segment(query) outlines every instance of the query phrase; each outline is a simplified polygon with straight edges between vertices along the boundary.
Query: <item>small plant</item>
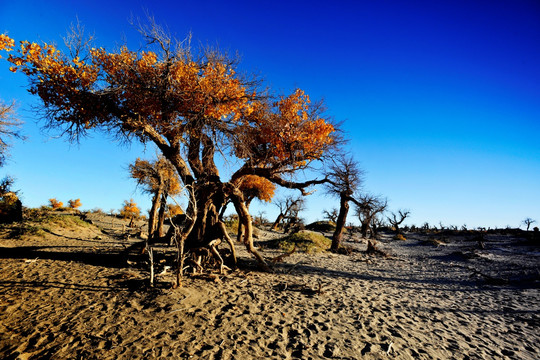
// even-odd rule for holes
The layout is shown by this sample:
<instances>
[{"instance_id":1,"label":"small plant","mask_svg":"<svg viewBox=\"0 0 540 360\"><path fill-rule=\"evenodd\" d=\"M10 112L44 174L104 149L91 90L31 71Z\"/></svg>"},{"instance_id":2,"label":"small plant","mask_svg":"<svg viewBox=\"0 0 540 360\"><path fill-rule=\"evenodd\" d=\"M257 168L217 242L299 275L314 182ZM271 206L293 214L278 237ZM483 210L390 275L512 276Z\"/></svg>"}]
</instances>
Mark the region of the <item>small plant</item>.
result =
<instances>
[{"instance_id":1,"label":"small plant","mask_svg":"<svg viewBox=\"0 0 540 360\"><path fill-rule=\"evenodd\" d=\"M402 234L398 234L393 237L394 240L398 240L405 241L406 239Z\"/></svg>"},{"instance_id":2,"label":"small plant","mask_svg":"<svg viewBox=\"0 0 540 360\"><path fill-rule=\"evenodd\" d=\"M63 203L55 198L51 198L50 200L49 198L49 203L50 207L54 210L59 210L63 208Z\"/></svg>"},{"instance_id":3,"label":"small plant","mask_svg":"<svg viewBox=\"0 0 540 360\"><path fill-rule=\"evenodd\" d=\"M68 204L71 209L77 209L82 206L80 199L76 199L74 200L70 200L69 199Z\"/></svg>"}]
</instances>

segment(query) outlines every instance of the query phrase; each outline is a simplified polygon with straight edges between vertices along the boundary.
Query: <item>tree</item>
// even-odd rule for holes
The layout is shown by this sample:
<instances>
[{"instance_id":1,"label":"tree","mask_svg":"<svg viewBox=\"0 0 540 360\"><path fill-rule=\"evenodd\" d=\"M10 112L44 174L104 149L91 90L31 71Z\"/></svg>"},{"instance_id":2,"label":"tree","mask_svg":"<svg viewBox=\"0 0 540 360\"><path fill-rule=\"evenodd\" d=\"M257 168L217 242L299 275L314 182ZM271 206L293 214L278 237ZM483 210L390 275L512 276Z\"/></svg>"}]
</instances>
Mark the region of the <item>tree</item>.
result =
<instances>
[{"instance_id":1,"label":"tree","mask_svg":"<svg viewBox=\"0 0 540 360\"><path fill-rule=\"evenodd\" d=\"M331 222L336 223L338 216L338 210L337 208L333 208L330 210L323 210L323 218Z\"/></svg>"},{"instance_id":2,"label":"tree","mask_svg":"<svg viewBox=\"0 0 540 360\"><path fill-rule=\"evenodd\" d=\"M529 231L530 225L533 225L531 224L536 223L536 220L534 220L528 217L529 218L524 219L522 222L522 223L527 226L526 231Z\"/></svg>"},{"instance_id":3,"label":"tree","mask_svg":"<svg viewBox=\"0 0 540 360\"><path fill-rule=\"evenodd\" d=\"M312 102L300 88L289 95L270 98L265 91L259 91L260 80L237 74L237 61L212 48L192 49L188 40L177 44L158 26L153 23L141 30L148 47L143 51L131 51L125 46L114 52L91 47L81 31L70 38L68 44L68 53L62 52L53 45L21 42L17 53L9 57L13 71L21 71L29 78L29 91L40 97L47 128L61 130L71 141L76 141L90 130L101 130L127 141L137 138L144 143L153 142L164 156L174 166L187 193L189 205L186 210L187 224L178 230L178 253L184 253L180 247L190 249L210 246L218 238L223 238L225 226L219 217L220 211L228 201L232 202L246 231L244 244L263 266L265 262L253 245L251 218L240 185L244 176L255 175L265 178L277 185L300 190L322 181L293 182L284 176L306 168L314 161L321 159L338 142L334 127L323 114L324 108L322 102ZM228 150L239 160L240 166L227 181L223 181L215 163L215 152Z\"/></svg>"},{"instance_id":4,"label":"tree","mask_svg":"<svg viewBox=\"0 0 540 360\"><path fill-rule=\"evenodd\" d=\"M138 219L140 214L140 210L137 205L133 199L123 201L125 202L119 213L124 219L128 219L130 220L129 227L133 227L134 220Z\"/></svg>"},{"instance_id":5,"label":"tree","mask_svg":"<svg viewBox=\"0 0 540 360\"><path fill-rule=\"evenodd\" d=\"M410 210L404 210L400 209L397 214L393 212L391 213L391 217L387 217L388 221L390 222L391 226L395 228L396 234L401 234L401 231L399 227L403 222L410 214Z\"/></svg>"},{"instance_id":6,"label":"tree","mask_svg":"<svg viewBox=\"0 0 540 360\"><path fill-rule=\"evenodd\" d=\"M70 200L69 199L68 204L71 209L77 209L82 206L80 199L76 199L74 200Z\"/></svg>"},{"instance_id":7,"label":"tree","mask_svg":"<svg viewBox=\"0 0 540 360\"><path fill-rule=\"evenodd\" d=\"M129 166L131 177L135 179L138 185L143 187L144 191L152 194L152 205L149 213L148 222L148 241L151 243L164 236L163 231L163 226L167 205L167 200L169 196L179 195L180 189L177 173L168 160L160 156L157 160L153 161L141 160L139 157L134 163Z\"/></svg>"},{"instance_id":8,"label":"tree","mask_svg":"<svg viewBox=\"0 0 540 360\"><path fill-rule=\"evenodd\" d=\"M361 223L360 232L362 237L367 238L367 233L371 228L371 234L374 238L374 232L377 226L373 226L373 224L377 223L377 215L383 213L386 209L388 204L387 199L367 193L360 196L358 200L359 203L356 207L356 213Z\"/></svg>"},{"instance_id":9,"label":"tree","mask_svg":"<svg viewBox=\"0 0 540 360\"><path fill-rule=\"evenodd\" d=\"M329 195L338 197L340 201L340 206L336 224L336 228L333 234L332 239L331 251L335 252L339 251L349 209L349 202L353 202L359 204L353 195L359 190L362 183L363 172L359 167L358 163L351 157L344 155L340 155L330 164L326 173L327 182L325 183L326 191Z\"/></svg>"},{"instance_id":10,"label":"tree","mask_svg":"<svg viewBox=\"0 0 540 360\"><path fill-rule=\"evenodd\" d=\"M279 227L282 222L286 220L290 223L290 219L297 218L299 213L303 208L305 200L302 196L292 197L294 196L288 196L278 200L274 203L279 209L279 213L270 230L276 231Z\"/></svg>"}]
</instances>

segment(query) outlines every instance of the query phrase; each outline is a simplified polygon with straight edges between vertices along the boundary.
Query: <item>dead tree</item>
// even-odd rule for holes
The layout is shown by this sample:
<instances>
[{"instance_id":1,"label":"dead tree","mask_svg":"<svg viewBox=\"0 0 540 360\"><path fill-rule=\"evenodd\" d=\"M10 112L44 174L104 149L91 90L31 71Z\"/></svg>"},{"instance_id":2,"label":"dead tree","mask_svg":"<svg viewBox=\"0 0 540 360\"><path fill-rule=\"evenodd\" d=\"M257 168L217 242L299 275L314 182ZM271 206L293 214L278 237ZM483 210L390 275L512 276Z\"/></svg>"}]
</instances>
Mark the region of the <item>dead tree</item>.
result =
<instances>
[{"instance_id":1,"label":"dead tree","mask_svg":"<svg viewBox=\"0 0 540 360\"><path fill-rule=\"evenodd\" d=\"M359 201L355 199L354 194L359 190L363 180L363 172L359 167L358 163L351 157L344 155L339 155L329 166L325 173L327 182L325 184L327 194L339 198L340 202L340 206L338 216L336 222L336 228L332 237L331 251L336 252L340 251L342 237L344 230L349 209L349 201L359 205Z\"/></svg>"},{"instance_id":2,"label":"dead tree","mask_svg":"<svg viewBox=\"0 0 540 360\"><path fill-rule=\"evenodd\" d=\"M359 197L359 205L356 206L356 214L361 222L360 233L363 238L367 238L368 233L371 229L372 238L375 230L373 226L374 220L376 220L378 215L383 213L386 209L388 204L387 199L382 197L369 194L364 194Z\"/></svg>"},{"instance_id":3,"label":"dead tree","mask_svg":"<svg viewBox=\"0 0 540 360\"><path fill-rule=\"evenodd\" d=\"M400 209L397 214L393 212L391 213L391 217L387 217L387 218L391 225L395 229L396 233L397 234L401 234L401 230L399 226L401 225L406 218L410 215L410 211L408 210L404 210Z\"/></svg>"},{"instance_id":4,"label":"dead tree","mask_svg":"<svg viewBox=\"0 0 540 360\"><path fill-rule=\"evenodd\" d=\"M524 219L522 222L525 226L526 224L526 231L529 231L530 227L533 223L536 223L536 220L534 220L528 217L529 218Z\"/></svg>"},{"instance_id":5,"label":"dead tree","mask_svg":"<svg viewBox=\"0 0 540 360\"><path fill-rule=\"evenodd\" d=\"M323 218L331 222L336 223L339 213L337 208L333 208L330 210L323 209Z\"/></svg>"},{"instance_id":6,"label":"dead tree","mask_svg":"<svg viewBox=\"0 0 540 360\"><path fill-rule=\"evenodd\" d=\"M298 216L298 214L303 208L305 200L302 196L295 197L291 196L286 197L278 200L274 203L279 209L279 214L273 224L270 230L277 231L282 222L291 218L291 217Z\"/></svg>"}]
</instances>

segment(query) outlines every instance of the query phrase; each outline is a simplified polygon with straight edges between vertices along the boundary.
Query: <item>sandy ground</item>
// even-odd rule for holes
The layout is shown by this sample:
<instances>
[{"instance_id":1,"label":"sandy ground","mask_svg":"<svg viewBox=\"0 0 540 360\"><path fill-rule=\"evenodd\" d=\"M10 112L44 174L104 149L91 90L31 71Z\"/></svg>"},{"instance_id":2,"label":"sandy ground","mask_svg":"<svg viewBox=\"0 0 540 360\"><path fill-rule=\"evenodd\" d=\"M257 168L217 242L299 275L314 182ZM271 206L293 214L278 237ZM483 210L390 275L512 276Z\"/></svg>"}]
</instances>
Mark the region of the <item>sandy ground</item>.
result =
<instances>
[{"instance_id":1,"label":"sandy ground","mask_svg":"<svg viewBox=\"0 0 540 360\"><path fill-rule=\"evenodd\" d=\"M338 359L540 359L540 297L538 269L540 250L505 236L487 237L485 250L476 250L476 243L461 238L447 239L448 245L437 246L426 242L426 238L410 234L408 241L390 241L388 236L378 244L392 255L388 258L369 256L362 252L367 246L361 241L348 243L359 250L349 256L324 253L313 255L295 253L276 266L273 273L257 272L250 256L238 245L242 268L227 275L185 279L183 288L171 289L172 276L168 273L160 274L158 287L150 291L145 286L148 275L145 266L124 252L136 240L118 237L119 225L106 221L97 226L52 229L45 236L10 239L6 230L0 239L0 358L11 359L309 359L333 358ZM274 250L264 250L263 255L271 258L279 253ZM159 258L167 255L167 248L157 249ZM261 239L278 235L263 231Z\"/></svg>"}]
</instances>

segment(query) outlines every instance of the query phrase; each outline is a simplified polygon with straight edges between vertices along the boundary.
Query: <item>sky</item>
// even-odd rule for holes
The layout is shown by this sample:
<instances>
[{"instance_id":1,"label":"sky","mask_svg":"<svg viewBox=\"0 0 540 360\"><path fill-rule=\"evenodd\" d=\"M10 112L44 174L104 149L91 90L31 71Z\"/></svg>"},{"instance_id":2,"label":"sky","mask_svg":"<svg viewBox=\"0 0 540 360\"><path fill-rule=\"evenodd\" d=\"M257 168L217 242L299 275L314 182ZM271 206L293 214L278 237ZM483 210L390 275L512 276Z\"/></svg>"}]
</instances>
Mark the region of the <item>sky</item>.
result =
<instances>
[{"instance_id":1,"label":"sky","mask_svg":"<svg viewBox=\"0 0 540 360\"><path fill-rule=\"evenodd\" d=\"M241 69L260 75L276 93L287 93L299 86L314 99L324 99L330 116L341 123L349 142L347 148L365 171L363 191L388 197L390 211L407 208L412 213L405 223L420 225L424 223L477 227L518 227L527 216L540 221L540 39L540 2L536 1L214 1L118 1L0 0L0 30L16 40L41 41L60 44L70 25L78 20L95 38L95 44L111 50L125 43L132 49L138 49L143 41L128 20L134 17L144 19L149 13L174 36L182 40L190 31L196 43L218 45L222 49L241 54ZM45 205L52 196L65 203L70 199L80 198L84 209L118 210L126 199L134 198L144 210L151 208L149 196L140 191L129 177L128 166L138 157L153 159L156 153L155 148L135 143L127 146L116 143L104 133L95 133L77 144L42 130L43 123L33 109L40 101L28 93L25 75L10 73L5 57L0 60L0 99L6 102L16 101L27 141L14 141L9 162L0 169L0 176L14 176L24 205L30 207ZM322 219L322 210L338 206L338 200L325 196L321 188L307 198L307 209L301 215L309 222ZM277 215L276 205L255 203L250 207L254 216L261 212L272 221ZM276 199L289 193L279 190ZM348 221L355 222L353 213Z\"/></svg>"}]
</instances>

